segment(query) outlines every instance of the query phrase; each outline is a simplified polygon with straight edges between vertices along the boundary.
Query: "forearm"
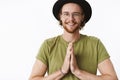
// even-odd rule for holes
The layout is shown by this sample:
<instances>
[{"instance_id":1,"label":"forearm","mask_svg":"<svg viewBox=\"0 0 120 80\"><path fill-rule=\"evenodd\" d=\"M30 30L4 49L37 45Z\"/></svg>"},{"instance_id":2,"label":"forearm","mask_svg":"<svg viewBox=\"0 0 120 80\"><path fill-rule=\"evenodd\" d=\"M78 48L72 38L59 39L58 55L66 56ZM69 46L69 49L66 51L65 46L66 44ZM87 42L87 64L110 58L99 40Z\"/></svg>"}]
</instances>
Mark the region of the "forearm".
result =
<instances>
[{"instance_id":1,"label":"forearm","mask_svg":"<svg viewBox=\"0 0 120 80\"><path fill-rule=\"evenodd\" d=\"M57 71L52 74L45 77L44 78L43 80L59 80L65 75L59 70Z\"/></svg>"},{"instance_id":2,"label":"forearm","mask_svg":"<svg viewBox=\"0 0 120 80\"><path fill-rule=\"evenodd\" d=\"M117 77L112 75L106 74L98 76L87 72L85 71L79 70L75 72L74 75L80 79L83 80L118 80Z\"/></svg>"},{"instance_id":3,"label":"forearm","mask_svg":"<svg viewBox=\"0 0 120 80\"><path fill-rule=\"evenodd\" d=\"M59 69L58 71L57 71L52 74L45 76L34 76L30 79L28 80L60 80L64 75L64 73L63 75Z\"/></svg>"}]
</instances>

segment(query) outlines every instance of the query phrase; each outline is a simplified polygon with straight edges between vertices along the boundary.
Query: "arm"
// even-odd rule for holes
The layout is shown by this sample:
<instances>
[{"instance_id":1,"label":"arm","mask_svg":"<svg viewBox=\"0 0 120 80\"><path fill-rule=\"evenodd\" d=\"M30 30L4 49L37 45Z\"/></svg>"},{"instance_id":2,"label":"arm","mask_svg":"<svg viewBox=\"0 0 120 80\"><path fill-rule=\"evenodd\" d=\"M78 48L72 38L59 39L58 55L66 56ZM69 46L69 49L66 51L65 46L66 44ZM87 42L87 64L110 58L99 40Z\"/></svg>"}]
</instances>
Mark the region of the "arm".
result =
<instances>
[{"instance_id":1,"label":"arm","mask_svg":"<svg viewBox=\"0 0 120 80\"><path fill-rule=\"evenodd\" d=\"M100 72L102 75L100 75L101 78L107 80L118 80L117 77L117 76L114 69L113 65L110 59L107 59L102 62L98 64L98 68ZM106 76L106 77L105 78L105 76ZM108 77L107 78L107 76L108 76Z\"/></svg>"},{"instance_id":2,"label":"arm","mask_svg":"<svg viewBox=\"0 0 120 80\"><path fill-rule=\"evenodd\" d=\"M82 80L118 80L117 76L114 69L111 61L109 60L111 59L107 59L98 64L98 68L101 74L101 75L98 76L87 72L79 69L79 67L78 67L74 53L73 45L72 43L71 47L72 45L70 53L71 54L70 65L70 69L73 74L78 78Z\"/></svg>"},{"instance_id":3,"label":"arm","mask_svg":"<svg viewBox=\"0 0 120 80\"><path fill-rule=\"evenodd\" d=\"M77 70L73 72L74 75L80 79L85 80L118 80L117 77L117 76L114 69L112 64L110 60L111 59L107 59L102 62L98 64L98 68L101 74L101 75L98 76L93 74L89 73L88 72L77 69L75 69Z\"/></svg>"},{"instance_id":4,"label":"arm","mask_svg":"<svg viewBox=\"0 0 120 80\"><path fill-rule=\"evenodd\" d=\"M67 51L64 62L60 70L58 70L52 74L47 76L45 76L46 70L47 72L47 67L42 61L38 60L36 60L32 70L32 72L30 76L29 80L59 80L64 76L66 75L64 74L67 74L70 68L70 52L71 46L69 45L67 49Z\"/></svg>"},{"instance_id":5,"label":"arm","mask_svg":"<svg viewBox=\"0 0 120 80\"><path fill-rule=\"evenodd\" d=\"M47 66L41 61L40 60L36 60L33 67L29 80L58 80L64 76L61 72L60 70L59 70L48 76L45 76L46 70L47 70Z\"/></svg>"}]
</instances>

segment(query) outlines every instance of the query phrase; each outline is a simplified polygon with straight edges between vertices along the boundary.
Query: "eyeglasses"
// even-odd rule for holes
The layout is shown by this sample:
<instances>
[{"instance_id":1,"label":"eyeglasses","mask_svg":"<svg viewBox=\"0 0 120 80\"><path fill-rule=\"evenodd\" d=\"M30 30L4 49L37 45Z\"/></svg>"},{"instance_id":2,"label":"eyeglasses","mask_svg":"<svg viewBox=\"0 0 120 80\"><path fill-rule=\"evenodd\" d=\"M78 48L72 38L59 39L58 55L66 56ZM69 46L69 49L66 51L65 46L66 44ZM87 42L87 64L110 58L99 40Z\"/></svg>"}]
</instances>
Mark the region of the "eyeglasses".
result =
<instances>
[{"instance_id":1,"label":"eyeglasses","mask_svg":"<svg viewBox=\"0 0 120 80\"><path fill-rule=\"evenodd\" d=\"M71 14L67 12L64 12L60 14L65 18L69 18L70 17L75 18L79 18L83 15L81 13L77 12L71 13Z\"/></svg>"}]
</instances>

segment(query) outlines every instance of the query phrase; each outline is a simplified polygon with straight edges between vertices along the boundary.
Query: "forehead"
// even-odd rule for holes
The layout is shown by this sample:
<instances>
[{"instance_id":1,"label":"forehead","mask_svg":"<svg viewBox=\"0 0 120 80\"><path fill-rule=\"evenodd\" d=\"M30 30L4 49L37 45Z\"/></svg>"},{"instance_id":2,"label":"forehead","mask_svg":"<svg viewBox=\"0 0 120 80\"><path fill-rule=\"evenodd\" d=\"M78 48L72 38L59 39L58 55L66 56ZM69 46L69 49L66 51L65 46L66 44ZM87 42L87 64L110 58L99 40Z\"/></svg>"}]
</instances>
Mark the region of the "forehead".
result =
<instances>
[{"instance_id":1,"label":"forehead","mask_svg":"<svg viewBox=\"0 0 120 80\"><path fill-rule=\"evenodd\" d=\"M71 12L82 12L82 10L81 6L75 3L68 3L64 5L63 6L61 10L63 13L64 11Z\"/></svg>"}]
</instances>

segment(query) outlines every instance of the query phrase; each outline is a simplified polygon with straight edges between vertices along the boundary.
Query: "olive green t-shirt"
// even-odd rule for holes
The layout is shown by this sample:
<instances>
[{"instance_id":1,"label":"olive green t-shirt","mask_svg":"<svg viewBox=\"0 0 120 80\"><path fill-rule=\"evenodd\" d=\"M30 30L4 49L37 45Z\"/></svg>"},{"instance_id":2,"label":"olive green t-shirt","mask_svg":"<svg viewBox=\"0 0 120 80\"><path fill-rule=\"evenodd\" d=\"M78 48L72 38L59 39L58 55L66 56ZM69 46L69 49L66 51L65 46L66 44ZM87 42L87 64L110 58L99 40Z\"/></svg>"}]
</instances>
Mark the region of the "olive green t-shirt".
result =
<instances>
[{"instance_id":1,"label":"olive green t-shirt","mask_svg":"<svg viewBox=\"0 0 120 80\"><path fill-rule=\"evenodd\" d=\"M86 35L80 34L80 39L75 42L74 42L73 46L74 44L74 53L76 57L77 63L79 67L79 69L86 71L90 73L95 74L97 73L97 68L99 63L108 58L109 58L109 55L104 46L98 38L92 36L88 36ZM63 39L61 35L60 35L56 37L55 37L45 40L40 49L37 56L35 57L40 60L45 64L46 64L48 68L47 72L49 73L47 74L51 74L60 69L63 64L66 53L67 45L68 47L68 42L67 42ZM61 80L79 80L78 78L74 76L70 71L68 74L64 76Z\"/></svg>"}]
</instances>

